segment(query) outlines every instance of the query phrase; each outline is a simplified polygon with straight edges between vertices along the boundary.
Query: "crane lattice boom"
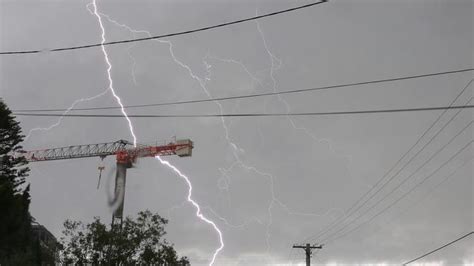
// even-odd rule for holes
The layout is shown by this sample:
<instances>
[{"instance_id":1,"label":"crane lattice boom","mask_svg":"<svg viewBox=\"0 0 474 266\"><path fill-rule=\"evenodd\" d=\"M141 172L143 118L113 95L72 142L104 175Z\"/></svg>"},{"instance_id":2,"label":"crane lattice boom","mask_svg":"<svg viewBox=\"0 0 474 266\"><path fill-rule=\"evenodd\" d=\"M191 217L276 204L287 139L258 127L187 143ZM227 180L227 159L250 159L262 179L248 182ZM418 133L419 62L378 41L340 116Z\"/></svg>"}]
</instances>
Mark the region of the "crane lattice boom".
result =
<instances>
[{"instance_id":1,"label":"crane lattice boom","mask_svg":"<svg viewBox=\"0 0 474 266\"><path fill-rule=\"evenodd\" d=\"M93 157L99 157L103 159L105 156L115 155L117 160L116 164L115 195L114 201L117 205L113 213L112 220L112 225L117 224L121 227L123 219L123 213L126 177L127 168L130 168L138 158L171 155L176 155L182 157L192 156L193 142L188 139L174 141L161 146L139 145L136 147L131 143L125 140L120 140L115 142L94 144L80 145L71 146L48 149L29 151L17 155L23 156L30 162L36 162L56 160L71 159ZM105 168L102 166L98 166L100 173ZM99 173L99 184L101 175Z\"/></svg>"},{"instance_id":2,"label":"crane lattice boom","mask_svg":"<svg viewBox=\"0 0 474 266\"><path fill-rule=\"evenodd\" d=\"M135 147L128 141L124 140L120 140L115 142L83 145L78 145L39 150L28 151L23 155L28 161L33 162L57 160L82 158L93 157L104 157L112 155L116 155L118 162L124 163L129 162L133 163L137 158L144 157L153 157L158 155L162 156L167 155L177 155L181 157L187 156L191 156L193 145L192 141L188 140L180 140L159 146L152 146L142 145Z\"/></svg>"}]
</instances>

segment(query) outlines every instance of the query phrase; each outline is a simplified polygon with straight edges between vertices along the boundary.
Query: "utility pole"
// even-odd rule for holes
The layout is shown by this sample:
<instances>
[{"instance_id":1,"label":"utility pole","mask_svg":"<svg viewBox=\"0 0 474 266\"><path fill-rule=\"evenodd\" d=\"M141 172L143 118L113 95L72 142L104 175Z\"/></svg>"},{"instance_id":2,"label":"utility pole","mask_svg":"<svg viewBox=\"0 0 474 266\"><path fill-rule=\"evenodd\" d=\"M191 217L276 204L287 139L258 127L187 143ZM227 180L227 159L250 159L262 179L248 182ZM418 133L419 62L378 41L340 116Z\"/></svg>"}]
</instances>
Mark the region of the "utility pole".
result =
<instances>
[{"instance_id":1,"label":"utility pole","mask_svg":"<svg viewBox=\"0 0 474 266\"><path fill-rule=\"evenodd\" d=\"M305 245L293 245L293 248L300 248L304 250L305 251L306 259L306 266L310 266L311 264L311 259L312 249L322 249L322 245L316 246L308 243Z\"/></svg>"}]
</instances>

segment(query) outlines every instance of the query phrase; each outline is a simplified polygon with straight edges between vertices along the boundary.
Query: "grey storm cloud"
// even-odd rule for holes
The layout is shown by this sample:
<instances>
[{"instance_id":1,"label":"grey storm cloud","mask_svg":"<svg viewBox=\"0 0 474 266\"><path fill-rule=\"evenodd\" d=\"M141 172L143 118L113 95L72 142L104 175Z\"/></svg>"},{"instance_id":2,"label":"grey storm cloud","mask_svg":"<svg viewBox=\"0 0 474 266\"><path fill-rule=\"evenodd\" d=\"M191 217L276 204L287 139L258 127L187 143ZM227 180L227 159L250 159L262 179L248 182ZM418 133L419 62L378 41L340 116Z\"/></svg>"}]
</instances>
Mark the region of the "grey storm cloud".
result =
<instances>
[{"instance_id":1,"label":"grey storm cloud","mask_svg":"<svg viewBox=\"0 0 474 266\"><path fill-rule=\"evenodd\" d=\"M214 265L287 265L304 262L303 250L293 250L291 246L315 235L339 217L383 176L437 118L442 111L317 117L207 118L131 118L139 143L162 142L176 137L193 139L195 147L191 158L165 157L191 179L193 186L193 197L201 206L202 212L222 230L225 245ZM459 69L473 67L473 2L468 0L372 1L335 0L324 4L291 13L219 29L160 40L110 46L106 48L111 62L114 87L125 105L164 102L297 89ZM399 264L471 231L473 224L473 151L470 147L416 190L373 221L325 246L313 256L314 263L325 265L382 263ZM305 112L436 106L447 106L472 78L472 72L298 94L229 101L144 108L129 113L178 114L276 112ZM83 50L0 57L0 95L12 109L67 108L79 99L88 99L75 104L79 108L117 105L108 88L104 57L99 47ZM122 1L98 0L97 4L102 16L107 40L119 40L166 33L215 24L307 3L302 1ZM167 239L174 244L178 252L189 257L193 265L206 265L219 243L214 229L196 217L194 207L186 201L187 185L175 173L152 158L140 160L136 166L128 171L125 214L132 215L145 208L158 212L169 220ZM95 215L108 222L111 217L108 199L113 181L104 180L97 190L99 158L31 163L32 215L57 236L61 236L62 222L66 219L92 220ZM100 42L101 31L97 19L87 8L88 1L53 1L1 0L1 51L56 48ZM126 119L30 117L19 117L24 133L30 135L24 144L25 150L131 139ZM473 110L461 112L423 152L418 155L380 195L385 195L473 119ZM396 199L443 163L474 136L470 127L381 205L368 214L374 214ZM424 261L453 265L474 262L472 237L432 255ZM105 158L105 179L113 177L114 157ZM438 130L458 111L450 109L433 129ZM463 105L474 93L471 85L457 103ZM367 215L354 222L350 229L372 217ZM121 114L118 109L94 113Z\"/></svg>"}]
</instances>

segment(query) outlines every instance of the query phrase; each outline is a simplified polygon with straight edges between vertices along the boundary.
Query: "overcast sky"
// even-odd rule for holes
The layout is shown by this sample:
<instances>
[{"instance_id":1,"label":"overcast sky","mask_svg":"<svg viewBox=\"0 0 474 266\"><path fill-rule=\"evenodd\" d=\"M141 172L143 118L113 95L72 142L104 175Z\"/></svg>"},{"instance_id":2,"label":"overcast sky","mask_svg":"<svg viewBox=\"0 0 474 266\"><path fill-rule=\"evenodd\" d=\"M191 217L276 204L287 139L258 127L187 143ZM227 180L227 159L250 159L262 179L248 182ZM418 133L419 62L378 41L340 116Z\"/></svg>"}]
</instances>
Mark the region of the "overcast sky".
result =
<instances>
[{"instance_id":1,"label":"overcast sky","mask_svg":"<svg viewBox=\"0 0 474 266\"><path fill-rule=\"evenodd\" d=\"M287 14L210 31L167 39L106 47L111 60L114 87L125 105L174 101L296 89L469 68L473 67L473 2L468 0L384 1L333 0L328 3ZM292 245L316 234L340 216L384 175L438 117L442 111L427 112L290 118L189 118L131 119L140 143L171 140L173 136L193 139L195 147L191 158L166 157L192 181L194 198L222 231L225 245L214 265L266 265L303 263L304 251L291 249ZM408 196L365 226L330 243L314 256L313 263L377 263L400 264L471 231L473 227L473 150L470 146ZM449 105L473 76L471 72L420 79L265 98L196 104L128 110L129 113L184 114L258 112L298 112L441 106ZM82 50L1 57L0 95L12 109L67 108L77 100L102 94L108 86L104 57L100 48ZM32 190L31 214L59 238L64 219L91 221L95 215L109 223L112 213L107 204L107 194L113 184L114 158L109 156L100 189L96 190L99 159L95 158L34 163L28 180ZM145 32L132 33L130 29L147 31L155 35L210 25L300 5L305 1L130 1L98 1L108 41L148 36ZM125 213L130 216L145 208L157 212L169 220L167 239L174 244L180 255L187 255L194 265L206 265L219 244L216 232L196 217L194 207L186 202L187 187L185 182L156 160L141 159L136 167L128 171ZM97 19L87 9L88 1L49 1L1 0L1 51L54 48L100 42L101 31ZM25 134L32 133L24 144L25 150L132 139L125 119L65 118L56 126L57 118L18 117ZM344 232L358 225L395 200L441 165L474 137L471 126L372 212L353 223ZM380 199L423 164L427 159L473 119L473 111L464 110L372 202ZM448 265L473 263L474 243L470 237L423 260ZM75 107L109 106L118 104L108 91L92 100L79 103ZM426 143L457 111L448 111L422 142ZM455 104L463 105L474 94L472 84ZM120 114L118 110L102 112Z\"/></svg>"}]
</instances>

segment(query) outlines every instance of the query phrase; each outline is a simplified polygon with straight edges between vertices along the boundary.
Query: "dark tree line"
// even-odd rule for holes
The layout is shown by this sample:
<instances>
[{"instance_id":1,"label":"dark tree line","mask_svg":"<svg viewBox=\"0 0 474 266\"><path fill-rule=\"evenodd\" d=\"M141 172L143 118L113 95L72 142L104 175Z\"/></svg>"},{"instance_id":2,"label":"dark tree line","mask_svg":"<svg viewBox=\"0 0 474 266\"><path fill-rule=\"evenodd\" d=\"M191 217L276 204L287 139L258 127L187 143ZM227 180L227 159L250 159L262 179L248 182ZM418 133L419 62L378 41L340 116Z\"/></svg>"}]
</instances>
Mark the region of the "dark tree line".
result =
<instances>
[{"instance_id":1,"label":"dark tree line","mask_svg":"<svg viewBox=\"0 0 474 266\"><path fill-rule=\"evenodd\" d=\"M27 162L24 157L12 156L16 153L21 153L22 149L20 144L23 140L23 136L19 124L12 115L5 103L0 98L0 207L0 265L30 265L35 264L37 258L38 248L34 243L31 227L31 217L29 213L30 195L30 186L25 184L25 178L27 177L29 170L26 166Z\"/></svg>"}]
</instances>

